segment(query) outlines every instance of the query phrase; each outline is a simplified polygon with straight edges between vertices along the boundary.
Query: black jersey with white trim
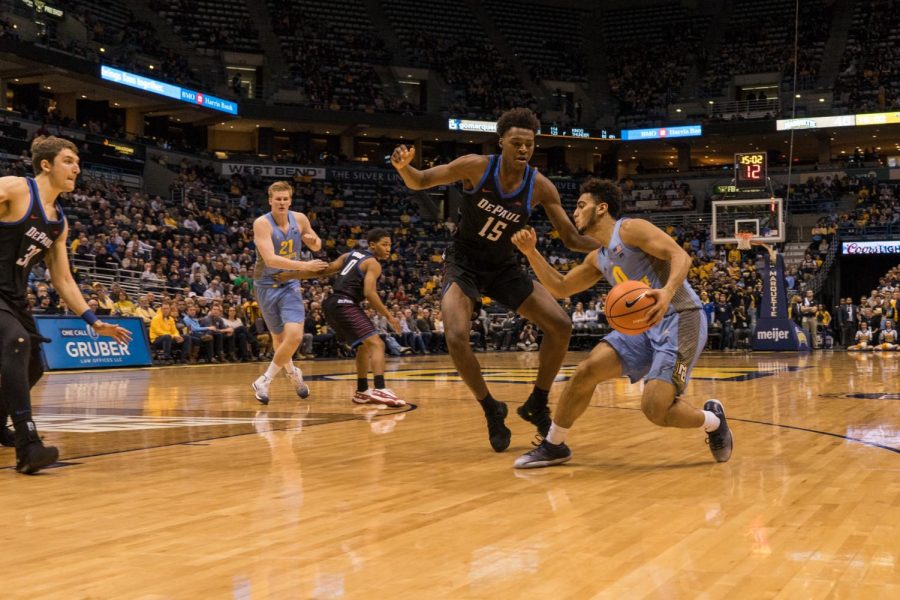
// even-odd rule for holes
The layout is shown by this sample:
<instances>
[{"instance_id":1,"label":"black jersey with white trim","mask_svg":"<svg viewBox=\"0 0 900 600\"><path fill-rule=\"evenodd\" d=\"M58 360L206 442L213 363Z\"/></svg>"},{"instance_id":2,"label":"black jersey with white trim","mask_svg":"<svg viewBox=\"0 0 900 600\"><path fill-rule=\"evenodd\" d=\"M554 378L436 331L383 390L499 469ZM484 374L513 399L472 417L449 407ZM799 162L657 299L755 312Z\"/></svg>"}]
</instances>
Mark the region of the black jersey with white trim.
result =
<instances>
[{"instance_id":1,"label":"black jersey with white trim","mask_svg":"<svg viewBox=\"0 0 900 600\"><path fill-rule=\"evenodd\" d=\"M364 261L373 256L370 252L366 251L355 250L348 253L345 259L341 270L335 278L333 286L333 293L342 295L351 299L357 303L361 303L364 298L364 282L365 276L359 265Z\"/></svg>"},{"instance_id":2,"label":"black jersey with white trim","mask_svg":"<svg viewBox=\"0 0 900 600\"><path fill-rule=\"evenodd\" d=\"M56 202L56 210L60 219L56 221L49 220L44 212L35 180L27 177L30 200L29 208L23 218L16 222L0 222L0 293L6 300L22 306L26 303L28 277L33 266L40 261L65 229L65 218L60 205Z\"/></svg>"},{"instance_id":3,"label":"black jersey with white trim","mask_svg":"<svg viewBox=\"0 0 900 600\"><path fill-rule=\"evenodd\" d=\"M514 254L515 248L511 241L512 236L527 224L530 216L533 191L538 169L526 165L525 173L518 188L507 195L503 193L499 178L501 156L491 154L486 170L477 185L470 190L464 189L465 195L460 204L458 226L453 238L455 254L462 253L468 260L492 264L507 262Z\"/></svg>"}]
</instances>

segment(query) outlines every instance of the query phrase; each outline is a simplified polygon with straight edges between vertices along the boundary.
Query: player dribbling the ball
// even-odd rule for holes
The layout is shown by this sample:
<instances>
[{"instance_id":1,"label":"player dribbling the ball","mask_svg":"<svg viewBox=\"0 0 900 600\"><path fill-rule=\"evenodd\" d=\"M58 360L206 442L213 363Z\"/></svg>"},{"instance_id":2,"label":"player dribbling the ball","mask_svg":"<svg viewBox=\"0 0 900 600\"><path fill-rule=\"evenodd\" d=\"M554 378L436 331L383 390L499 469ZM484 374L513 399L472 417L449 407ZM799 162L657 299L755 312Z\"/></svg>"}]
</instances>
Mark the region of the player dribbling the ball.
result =
<instances>
[{"instance_id":1,"label":"player dribbling the ball","mask_svg":"<svg viewBox=\"0 0 900 600\"><path fill-rule=\"evenodd\" d=\"M564 442L570 428L587 407L598 383L625 374L633 383L643 379L645 383L641 406L646 417L659 427L702 428L707 434L710 449L716 461L725 463L731 456L733 443L722 405L718 400L707 400L703 411L691 406L682 397L693 367L706 343L707 323L698 297L686 280L692 259L670 236L645 220L618 218L622 204L620 189L612 181L590 178L582 184L574 215L575 224L579 232L597 240L602 246L589 253L583 262L563 277L536 250L537 234L531 230L518 231L511 240L528 260L541 283L557 298L563 298L588 289L603 277L612 284L627 280L642 280L651 287L643 295L656 301L645 313L651 329L633 336L616 331L605 337L579 366L565 387L556 409L549 433L540 445L516 460L515 468L536 468L564 463L571 459L571 452Z\"/></svg>"}]
</instances>

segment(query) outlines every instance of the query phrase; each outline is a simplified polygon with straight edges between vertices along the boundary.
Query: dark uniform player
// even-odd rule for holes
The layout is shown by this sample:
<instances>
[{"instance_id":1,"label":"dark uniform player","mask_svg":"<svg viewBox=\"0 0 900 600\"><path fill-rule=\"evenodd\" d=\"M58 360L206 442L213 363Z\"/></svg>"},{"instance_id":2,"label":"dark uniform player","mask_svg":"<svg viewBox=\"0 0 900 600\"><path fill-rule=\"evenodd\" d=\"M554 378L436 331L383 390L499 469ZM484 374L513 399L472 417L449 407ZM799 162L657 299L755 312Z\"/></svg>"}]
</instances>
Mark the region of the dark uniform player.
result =
<instances>
[{"instance_id":1,"label":"dark uniform player","mask_svg":"<svg viewBox=\"0 0 900 600\"><path fill-rule=\"evenodd\" d=\"M9 177L0 178L0 397L2 401L4 430L7 415L11 416L15 430L16 470L30 475L58 459L58 449L42 445L31 415L30 390L44 373L39 350L40 343L48 341L38 334L34 320L26 308L27 279L33 265L43 258L48 266L52 285L69 307L78 314L100 335L109 335L121 343L127 343L131 337L128 331L115 325L102 323L90 310L70 272L66 249L67 224L57 198L60 193L73 191L79 171L77 149L71 142L55 137L34 139L31 149L35 178Z\"/></svg>"},{"instance_id":2,"label":"dark uniform player","mask_svg":"<svg viewBox=\"0 0 900 600\"><path fill-rule=\"evenodd\" d=\"M541 124L529 109L513 109L503 114L497 123L501 152L499 156L466 155L447 164L421 171L410 166L415 151L400 145L390 159L408 187L417 191L462 180L467 196L460 207L460 219L453 242L446 255L442 309L448 348L457 370L484 409L491 445L498 452L507 449L511 433L504 423L507 406L491 397L469 343L471 314L479 305L482 294L488 295L537 325L544 331L537 381L527 402L518 410L520 416L536 425L543 436L550 428L548 393L565 356L571 333L571 321L551 295L521 268L511 242L513 234L525 227L533 208L541 204L566 247L587 253L597 247L597 242L578 234L563 210L558 192L552 183L528 164L534 150L534 138Z\"/></svg>"},{"instance_id":3,"label":"dark uniform player","mask_svg":"<svg viewBox=\"0 0 900 600\"><path fill-rule=\"evenodd\" d=\"M391 238L385 229L372 229L367 236L369 250L355 250L342 255L315 277L337 274L333 286L333 292L322 304L328 324L335 330L338 337L357 349L356 362L358 375L357 390L353 397L354 403L396 407L407 404L386 387L384 379L385 361L385 347L374 325L360 306L363 300L368 300L372 308L386 317L398 333L401 326L380 300L376 290L376 283L382 272L379 260L388 259L391 251ZM286 272L275 276L278 281L311 276ZM367 378L370 362L374 377L374 388L369 390Z\"/></svg>"}]
</instances>

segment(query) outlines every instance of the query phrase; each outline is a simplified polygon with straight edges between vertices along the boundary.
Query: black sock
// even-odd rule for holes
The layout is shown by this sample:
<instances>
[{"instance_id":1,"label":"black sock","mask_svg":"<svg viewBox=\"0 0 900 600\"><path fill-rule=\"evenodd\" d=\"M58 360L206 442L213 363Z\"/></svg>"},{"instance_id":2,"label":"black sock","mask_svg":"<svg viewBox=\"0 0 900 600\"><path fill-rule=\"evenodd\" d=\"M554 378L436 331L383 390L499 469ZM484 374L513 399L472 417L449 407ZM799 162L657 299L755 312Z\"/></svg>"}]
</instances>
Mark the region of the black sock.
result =
<instances>
[{"instance_id":1,"label":"black sock","mask_svg":"<svg viewBox=\"0 0 900 600\"><path fill-rule=\"evenodd\" d=\"M495 410L498 403L491 395L489 392L484 398L479 401L485 413L492 412Z\"/></svg>"},{"instance_id":2,"label":"black sock","mask_svg":"<svg viewBox=\"0 0 900 600\"><path fill-rule=\"evenodd\" d=\"M382 375L374 375L374 385L376 389L384 389L386 386L385 381L383 373Z\"/></svg>"},{"instance_id":3,"label":"black sock","mask_svg":"<svg viewBox=\"0 0 900 600\"><path fill-rule=\"evenodd\" d=\"M368 382L367 377L357 377L357 392L365 392L368 388Z\"/></svg>"},{"instance_id":4,"label":"black sock","mask_svg":"<svg viewBox=\"0 0 900 600\"><path fill-rule=\"evenodd\" d=\"M529 399L530 403L542 405L548 405L548 400L549 390L544 390L540 388L535 385Z\"/></svg>"}]
</instances>

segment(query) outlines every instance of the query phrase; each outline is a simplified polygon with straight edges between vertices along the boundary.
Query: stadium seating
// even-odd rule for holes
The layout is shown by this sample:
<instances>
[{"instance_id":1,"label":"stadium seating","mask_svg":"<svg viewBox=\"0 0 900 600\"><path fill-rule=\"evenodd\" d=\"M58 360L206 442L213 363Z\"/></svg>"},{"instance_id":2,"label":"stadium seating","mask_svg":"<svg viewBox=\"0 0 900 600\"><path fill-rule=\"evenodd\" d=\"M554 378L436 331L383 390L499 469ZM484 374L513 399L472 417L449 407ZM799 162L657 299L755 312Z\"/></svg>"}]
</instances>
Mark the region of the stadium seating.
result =
<instances>
[{"instance_id":1,"label":"stadium seating","mask_svg":"<svg viewBox=\"0 0 900 600\"><path fill-rule=\"evenodd\" d=\"M576 9L562 6L541 6L508 0L491 0L484 3L489 15L519 58L528 66L531 76L536 80L557 80L569 82L586 82L586 69L583 45L583 26L588 14Z\"/></svg>"}]
</instances>

